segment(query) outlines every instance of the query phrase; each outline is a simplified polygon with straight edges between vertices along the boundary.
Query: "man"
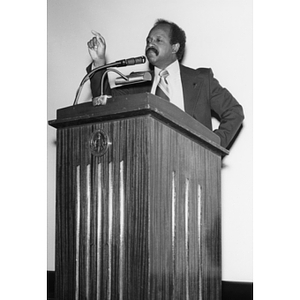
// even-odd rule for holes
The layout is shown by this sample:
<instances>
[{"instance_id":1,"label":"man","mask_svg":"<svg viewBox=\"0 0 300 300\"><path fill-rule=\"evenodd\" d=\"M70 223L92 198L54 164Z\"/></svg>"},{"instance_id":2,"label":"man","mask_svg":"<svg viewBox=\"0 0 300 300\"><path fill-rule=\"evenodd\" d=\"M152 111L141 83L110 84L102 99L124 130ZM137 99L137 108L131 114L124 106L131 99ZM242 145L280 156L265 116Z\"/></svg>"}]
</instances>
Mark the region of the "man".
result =
<instances>
[{"instance_id":1,"label":"man","mask_svg":"<svg viewBox=\"0 0 300 300\"><path fill-rule=\"evenodd\" d=\"M144 92L150 92L158 95L156 91L160 92L160 97L165 98L173 103L207 127L212 131L212 125L211 118L213 112L220 121L219 128L214 131L221 138L221 146L227 147L237 132L244 118L243 110L241 106L229 92L229 91L222 87L214 77L211 69L205 68L199 68L195 70L182 65L180 62L184 54L186 38L184 31L175 24L164 20L158 20L150 31L146 41L145 53L151 66L154 66L154 78L152 82L147 82L124 87L120 88L112 89L106 83L105 94L115 95L141 93ZM100 66L106 64L105 54L106 48L105 39L98 33L93 31L94 36L88 43L88 49L93 62L87 69L88 73L94 67ZM91 88L93 97L100 96L100 84L101 72L96 72L91 79Z\"/></svg>"}]
</instances>

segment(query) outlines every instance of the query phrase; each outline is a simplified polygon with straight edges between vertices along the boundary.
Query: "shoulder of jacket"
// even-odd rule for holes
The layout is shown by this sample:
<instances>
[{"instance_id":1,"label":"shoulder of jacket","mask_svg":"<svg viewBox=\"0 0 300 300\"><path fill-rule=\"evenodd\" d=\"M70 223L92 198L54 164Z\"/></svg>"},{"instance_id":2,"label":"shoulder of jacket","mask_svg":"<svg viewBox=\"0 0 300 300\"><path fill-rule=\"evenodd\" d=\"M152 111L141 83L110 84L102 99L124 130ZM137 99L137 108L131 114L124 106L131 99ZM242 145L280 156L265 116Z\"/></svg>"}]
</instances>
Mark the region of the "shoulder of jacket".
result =
<instances>
[{"instance_id":1,"label":"shoulder of jacket","mask_svg":"<svg viewBox=\"0 0 300 300\"><path fill-rule=\"evenodd\" d=\"M212 73L212 69L210 68L203 68L203 67L195 69L182 65L181 66L182 73L183 72L187 74L194 75L194 76L197 75L208 76Z\"/></svg>"}]
</instances>

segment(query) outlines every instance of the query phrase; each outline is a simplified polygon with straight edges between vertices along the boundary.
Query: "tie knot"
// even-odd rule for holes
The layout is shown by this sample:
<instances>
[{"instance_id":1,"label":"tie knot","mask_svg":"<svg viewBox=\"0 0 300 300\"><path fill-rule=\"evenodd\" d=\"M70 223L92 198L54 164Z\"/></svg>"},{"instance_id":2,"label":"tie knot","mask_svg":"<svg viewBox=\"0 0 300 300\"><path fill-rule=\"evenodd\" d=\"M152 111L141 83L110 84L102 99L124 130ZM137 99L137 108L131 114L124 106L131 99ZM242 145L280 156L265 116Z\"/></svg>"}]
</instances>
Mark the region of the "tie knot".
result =
<instances>
[{"instance_id":1,"label":"tie knot","mask_svg":"<svg viewBox=\"0 0 300 300\"><path fill-rule=\"evenodd\" d=\"M162 70L161 72L160 70L159 76L165 79L167 78L168 75L169 77L169 74L167 70Z\"/></svg>"}]
</instances>

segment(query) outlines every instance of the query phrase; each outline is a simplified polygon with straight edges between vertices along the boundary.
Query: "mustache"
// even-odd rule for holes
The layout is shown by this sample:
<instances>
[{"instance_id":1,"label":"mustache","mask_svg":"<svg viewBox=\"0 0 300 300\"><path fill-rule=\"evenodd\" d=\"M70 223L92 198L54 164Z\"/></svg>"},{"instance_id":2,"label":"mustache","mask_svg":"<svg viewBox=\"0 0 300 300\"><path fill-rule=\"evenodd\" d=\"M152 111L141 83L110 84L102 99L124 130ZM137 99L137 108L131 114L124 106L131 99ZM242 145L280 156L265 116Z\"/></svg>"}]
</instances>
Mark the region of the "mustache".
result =
<instances>
[{"instance_id":1,"label":"mustache","mask_svg":"<svg viewBox=\"0 0 300 300\"><path fill-rule=\"evenodd\" d=\"M152 46L150 46L150 47L146 49L146 55L149 51L153 51L157 56L159 54L158 50Z\"/></svg>"}]
</instances>

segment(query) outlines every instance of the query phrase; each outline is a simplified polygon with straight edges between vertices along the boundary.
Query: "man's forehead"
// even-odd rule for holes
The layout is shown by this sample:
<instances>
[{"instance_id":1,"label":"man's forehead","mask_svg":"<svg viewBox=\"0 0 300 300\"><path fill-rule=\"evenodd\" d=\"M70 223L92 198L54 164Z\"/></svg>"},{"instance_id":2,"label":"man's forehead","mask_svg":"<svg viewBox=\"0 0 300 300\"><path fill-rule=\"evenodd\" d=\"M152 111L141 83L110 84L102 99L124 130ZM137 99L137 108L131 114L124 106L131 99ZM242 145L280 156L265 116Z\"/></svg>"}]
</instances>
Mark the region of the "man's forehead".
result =
<instances>
[{"instance_id":1,"label":"man's forehead","mask_svg":"<svg viewBox=\"0 0 300 300\"><path fill-rule=\"evenodd\" d=\"M148 36L157 35L164 35L168 37L169 37L170 30L170 26L167 24L160 24L156 26L151 29L148 35Z\"/></svg>"}]
</instances>

